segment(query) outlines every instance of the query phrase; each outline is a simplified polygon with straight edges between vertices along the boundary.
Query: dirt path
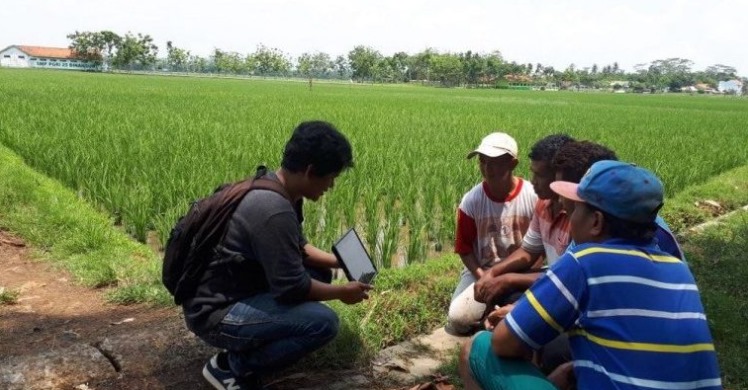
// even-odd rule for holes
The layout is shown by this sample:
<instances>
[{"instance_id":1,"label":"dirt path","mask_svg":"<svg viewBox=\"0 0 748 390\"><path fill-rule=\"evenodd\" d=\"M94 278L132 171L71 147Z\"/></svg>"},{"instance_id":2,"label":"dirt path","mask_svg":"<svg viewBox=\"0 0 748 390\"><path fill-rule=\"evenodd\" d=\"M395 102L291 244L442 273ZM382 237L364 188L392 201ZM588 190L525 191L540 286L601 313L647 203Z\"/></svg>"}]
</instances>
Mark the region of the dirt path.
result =
<instances>
[{"instance_id":1,"label":"dirt path","mask_svg":"<svg viewBox=\"0 0 748 390\"><path fill-rule=\"evenodd\" d=\"M179 314L168 308L153 308L141 305L124 306L107 303L103 297L104 291L86 288L72 283L70 275L48 262L33 260L30 249L19 239L0 231L0 286L20 292L16 305L0 305L0 350L6 355L30 354L67 346L81 342L92 342L114 335L133 332L172 324Z\"/></svg>"},{"instance_id":2,"label":"dirt path","mask_svg":"<svg viewBox=\"0 0 748 390\"><path fill-rule=\"evenodd\" d=\"M53 388L88 390L107 389L210 389L201 376L202 365L212 352L207 348L171 348L167 354L160 353L149 356L148 343L128 342L129 338L146 337L159 334L175 339L191 337L184 328L176 308L156 308L144 305L121 306L107 303L104 298L104 290L90 289L73 283L70 274L49 262L34 260L32 252L22 240L0 230L0 287L20 292L16 305L0 305L0 359L36 355L49 351L84 344L98 347L105 340L125 339L124 345L145 345L146 350L135 350L134 355L139 358L128 360L127 366L117 367L117 375L102 380L83 383L68 383ZM364 386L344 386L338 388L382 388L371 383L371 373L348 371L342 372L287 373L271 379L272 385L268 388L279 390L307 388L333 390L331 380L345 376L366 381ZM154 343L159 343L158 337L153 336Z\"/></svg>"},{"instance_id":3,"label":"dirt path","mask_svg":"<svg viewBox=\"0 0 748 390\"><path fill-rule=\"evenodd\" d=\"M16 305L0 305L0 357L27 356L80 344L95 345L108 338L154 330L172 330L177 334L182 328L178 312L172 308L156 308L144 305L117 306L104 300L104 290L90 289L73 283L70 274L49 262L35 260L30 249L18 238L0 230L0 286L20 292ZM199 378L199 365L193 370L197 373L194 378L184 372L164 373L164 378L131 377L121 374L116 383L101 383L97 388L92 384L90 389L101 388L141 389L146 388L177 388L187 381L192 383L189 388L202 388L194 383Z\"/></svg>"}]
</instances>

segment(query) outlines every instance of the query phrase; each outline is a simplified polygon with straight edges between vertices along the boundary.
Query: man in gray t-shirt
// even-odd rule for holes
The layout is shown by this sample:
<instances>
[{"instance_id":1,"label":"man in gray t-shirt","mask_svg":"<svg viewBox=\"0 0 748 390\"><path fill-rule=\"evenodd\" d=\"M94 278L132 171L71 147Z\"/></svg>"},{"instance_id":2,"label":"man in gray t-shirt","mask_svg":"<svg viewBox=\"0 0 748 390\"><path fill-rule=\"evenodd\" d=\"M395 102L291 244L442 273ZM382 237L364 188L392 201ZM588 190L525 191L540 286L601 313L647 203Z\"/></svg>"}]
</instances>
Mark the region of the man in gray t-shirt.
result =
<instances>
[{"instance_id":1,"label":"man in gray t-shirt","mask_svg":"<svg viewBox=\"0 0 748 390\"><path fill-rule=\"evenodd\" d=\"M334 181L341 172L353 165L351 147L347 139L328 122L301 122L286 145L280 169L261 176L279 182L289 197L271 190L257 189L248 192L229 221L226 234L201 279L195 295L183 303L186 325L209 345L227 350L212 357L202 370L206 380L217 389L260 389L262 376L286 367L332 340L338 332L337 313L319 301L338 299L348 304L355 304L367 298L371 286L355 281L340 285L331 285L332 269L340 267L335 256L308 243L302 231L302 203L304 198L315 201L334 186Z\"/></svg>"}]
</instances>

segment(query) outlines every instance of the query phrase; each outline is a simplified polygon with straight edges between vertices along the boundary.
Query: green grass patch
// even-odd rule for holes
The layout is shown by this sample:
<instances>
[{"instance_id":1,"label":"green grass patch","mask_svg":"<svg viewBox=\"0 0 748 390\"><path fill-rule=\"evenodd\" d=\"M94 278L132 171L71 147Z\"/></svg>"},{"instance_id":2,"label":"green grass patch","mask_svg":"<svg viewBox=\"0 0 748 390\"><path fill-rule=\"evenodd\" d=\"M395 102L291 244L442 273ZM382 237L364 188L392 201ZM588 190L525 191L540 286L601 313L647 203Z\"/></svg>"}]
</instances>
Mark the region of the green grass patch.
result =
<instances>
[{"instance_id":1,"label":"green grass patch","mask_svg":"<svg viewBox=\"0 0 748 390\"><path fill-rule=\"evenodd\" d=\"M455 386L456 389L464 389L464 384L459 374L459 361L460 347L454 349L453 353L449 355L449 359L442 365L438 369L437 367L436 373L440 374L449 378L449 383Z\"/></svg>"},{"instance_id":2,"label":"green grass patch","mask_svg":"<svg viewBox=\"0 0 748 390\"><path fill-rule=\"evenodd\" d=\"M667 199L663 211L663 216L674 231L681 232L685 229L707 221L718 215L737 209L748 204L748 164L727 171L712 177L702 183L691 185L671 198ZM712 201L721 207L716 207L704 201Z\"/></svg>"},{"instance_id":3,"label":"green grass patch","mask_svg":"<svg viewBox=\"0 0 748 390\"><path fill-rule=\"evenodd\" d=\"M377 277L374 290L367 301L356 305L346 305L338 301L330 302L330 306L339 314L341 327L338 335L332 343L303 361L305 367L345 368L366 366L374 355L382 349L422 334L429 333L439 326L444 325L450 298L462 268L462 263L456 255L446 255L400 269L384 269Z\"/></svg>"},{"instance_id":4,"label":"green grass patch","mask_svg":"<svg viewBox=\"0 0 748 390\"><path fill-rule=\"evenodd\" d=\"M710 227L700 233L690 234L688 242L684 246L689 260L689 264L697 281L712 333L724 381L724 387L728 389L748 389L748 335L745 331L748 320L748 290L745 285L748 280L748 265L745 260L748 249L748 212L741 211Z\"/></svg>"},{"instance_id":5,"label":"green grass patch","mask_svg":"<svg viewBox=\"0 0 748 390\"><path fill-rule=\"evenodd\" d=\"M0 287L0 305L9 305L16 304L20 295L20 291L13 289L7 289L4 287Z\"/></svg>"},{"instance_id":6,"label":"green grass patch","mask_svg":"<svg viewBox=\"0 0 748 390\"><path fill-rule=\"evenodd\" d=\"M0 226L22 237L36 249L36 255L52 260L69 271L79 283L91 287L114 287L119 288L134 286L144 289L153 284L160 274L160 261L149 248L136 242L121 230L114 227L112 218L97 210L62 184L34 171L9 149L0 144L0 202L3 206L0 210ZM157 300L161 293L154 289L148 294L140 294L152 300Z\"/></svg>"}]
</instances>

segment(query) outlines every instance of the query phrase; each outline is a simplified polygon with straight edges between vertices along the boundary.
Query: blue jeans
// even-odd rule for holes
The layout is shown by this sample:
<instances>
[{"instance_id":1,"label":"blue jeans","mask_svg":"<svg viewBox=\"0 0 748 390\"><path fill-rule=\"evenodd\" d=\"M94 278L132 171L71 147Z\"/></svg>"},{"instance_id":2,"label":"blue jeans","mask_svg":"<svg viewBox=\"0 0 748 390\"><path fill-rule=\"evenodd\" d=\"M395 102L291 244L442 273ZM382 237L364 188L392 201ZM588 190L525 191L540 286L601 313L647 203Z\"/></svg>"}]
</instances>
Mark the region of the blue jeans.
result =
<instances>
[{"instance_id":1,"label":"blue jeans","mask_svg":"<svg viewBox=\"0 0 748 390\"><path fill-rule=\"evenodd\" d=\"M229 363L232 373L239 378L253 373L264 374L289 366L308 354L330 342L338 333L339 321L335 311L320 302L306 302L299 304L288 305L279 303L268 293L263 293L245 299L234 304L219 325L204 338L210 345L227 350Z\"/></svg>"}]
</instances>

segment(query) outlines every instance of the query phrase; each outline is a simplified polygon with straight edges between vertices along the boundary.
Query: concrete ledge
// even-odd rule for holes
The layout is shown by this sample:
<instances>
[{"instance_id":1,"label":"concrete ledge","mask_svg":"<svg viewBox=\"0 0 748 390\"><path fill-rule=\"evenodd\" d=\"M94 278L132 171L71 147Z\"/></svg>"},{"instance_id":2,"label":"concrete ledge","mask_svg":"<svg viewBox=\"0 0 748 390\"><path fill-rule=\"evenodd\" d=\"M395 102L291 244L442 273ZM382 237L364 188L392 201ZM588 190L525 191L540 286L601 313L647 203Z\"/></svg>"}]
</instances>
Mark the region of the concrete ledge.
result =
<instances>
[{"instance_id":1,"label":"concrete ledge","mask_svg":"<svg viewBox=\"0 0 748 390\"><path fill-rule=\"evenodd\" d=\"M203 342L183 327L178 329L167 327L153 331L145 331L108 337L91 345L83 343L38 354L13 356L0 360L0 389L19 390L84 388L89 389L118 388L130 378L146 378L143 383L146 387L161 388L185 388L202 381L199 372L207 358L218 351ZM433 374L448 359L453 356L453 351L467 338L451 336L439 328L433 332L388 348L380 352L373 362L372 370L348 370L344 373L336 371L335 376L321 386L317 383L309 384L305 373L296 374L276 380L278 388L339 390L372 388L374 384L405 385L415 383ZM174 380L175 373L183 373L182 382L168 384L149 382L147 378L162 378L165 374Z\"/></svg>"},{"instance_id":2,"label":"concrete ledge","mask_svg":"<svg viewBox=\"0 0 748 390\"><path fill-rule=\"evenodd\" d=\"M13 356L0 360L0 388L11 390L47 389L70 388L76 385L95 379L115 378L118 374L108 359L98 350L90 345L82 344L77 344L72 346L35 355L23 356Z\"/></svg>"},{"instance_id":3,"label":"concrete ledge","mask_svg":"<svg viewBox=\"0 0 748 390\"><path fill-rule=\"evenodd\" d=\"M451 335L445 332L444 328L438 328L430 334L421 336L416 338L382 350L373 361L373 370L376 380L386 383L401 384L412 384L435 373L438 368L454 355L453 351L460 347L464 341L470 337L460 337Z\"/></svg>"},{"instance_id":4,"label":"concrete ledge","mask_svg":"<svg viewBox=\"0 0 748 390\"><path fill-rule=\"evenodd\" d=\"M116 370L125 375L142 376L154 375L162 371L176 367L182 367L187 361L198 360L202 362L218 351L203 342L186 330L180 330L144 331L131 334L125 334L107 338L97 345L101 352L109 358Z\"/></svg>"}]
</instances>

